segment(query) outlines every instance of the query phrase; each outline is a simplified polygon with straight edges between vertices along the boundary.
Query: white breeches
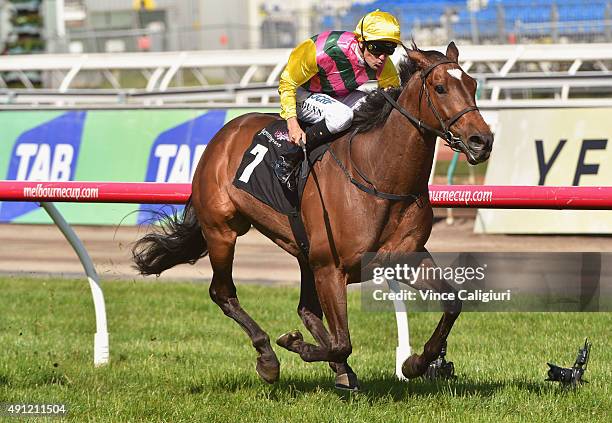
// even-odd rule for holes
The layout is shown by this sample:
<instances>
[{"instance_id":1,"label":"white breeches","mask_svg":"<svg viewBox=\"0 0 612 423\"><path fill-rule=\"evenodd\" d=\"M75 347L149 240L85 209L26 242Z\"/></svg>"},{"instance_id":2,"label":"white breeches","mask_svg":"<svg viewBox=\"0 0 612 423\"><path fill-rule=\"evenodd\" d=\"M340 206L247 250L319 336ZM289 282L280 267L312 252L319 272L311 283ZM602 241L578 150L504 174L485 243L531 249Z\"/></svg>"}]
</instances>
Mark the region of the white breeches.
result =
<instances>
[{"instance_id":1,"label":"white breeches","mask_svg":"<svg viewBox=\"0 0 612 423\"><path fill-rule=\"evenodd\" d=\"M335 99L327 94L317 93L312 93L302 88L298 88L296 105L298 119L311 123L315 123L324 119L328 130L332 133L337 133L346 129L350 126L353 119L353 110L360 106L364 100L367 93L358 90L353 92L341 99Z\"/></svg>"}]
</instances>

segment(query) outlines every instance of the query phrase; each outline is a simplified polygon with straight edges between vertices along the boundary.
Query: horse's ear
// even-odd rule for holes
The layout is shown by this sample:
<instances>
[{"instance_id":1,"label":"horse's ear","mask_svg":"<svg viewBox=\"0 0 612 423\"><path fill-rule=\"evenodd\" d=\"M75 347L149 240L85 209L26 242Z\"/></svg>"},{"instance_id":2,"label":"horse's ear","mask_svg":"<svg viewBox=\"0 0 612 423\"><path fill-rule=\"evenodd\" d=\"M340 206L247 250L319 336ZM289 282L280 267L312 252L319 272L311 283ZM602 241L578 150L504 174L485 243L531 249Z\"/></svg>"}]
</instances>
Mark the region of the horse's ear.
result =
<instances>
[{"instance_id":1,"label":"horse's ear","mask_svg":"<svg viewBox=\"0 0 612 423\"><path fill-rule=\"evenodd\" d=\"M417 49L411 49L405 48L408 57L411 62L415 63L418 69L424 69L430 64L425 55L421 50Z\"/></svg>"},{"instance_id":2,"label":"horse's ear","mask_svg":"<svg viewBox=\"0 0 612 423\"><path fill-rule=\"evenodd\" d=\"M451 41L447 47L446 52L446 56L451 60L458 63L458 59L459 53L454 41Z\"/></svg>"}]
</instances>

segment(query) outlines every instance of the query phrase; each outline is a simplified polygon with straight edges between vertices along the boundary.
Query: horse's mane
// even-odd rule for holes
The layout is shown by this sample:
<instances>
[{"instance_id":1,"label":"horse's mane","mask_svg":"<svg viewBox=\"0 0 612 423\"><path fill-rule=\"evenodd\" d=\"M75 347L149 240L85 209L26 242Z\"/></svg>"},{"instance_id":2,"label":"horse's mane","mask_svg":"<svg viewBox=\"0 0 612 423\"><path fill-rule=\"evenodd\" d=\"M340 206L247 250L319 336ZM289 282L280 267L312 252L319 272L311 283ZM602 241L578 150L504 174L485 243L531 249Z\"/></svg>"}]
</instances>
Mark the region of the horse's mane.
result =
<instances>
[{"instance_id":1,"label":"horse's mane","mask_svg":"<svg viewBox=\"0 0 612 423\"><path fill-rule=\"evenodd\" d=\"M359 133L368 131L383 124L391 112L393 107L385 98L382 94L380 88L370 92L359 108L355 111L352 126ZM400 87L390 88L386 91L396 100L414 73L418 70L416 64L411 61L407 55L403 57L398 66L398 71L400 79ZM441 60L447 58L441 53L433 50L427 51L420 50L413 40L412 45L412 49L423 53L435 59Z\"/></svg>"}]
</instances>

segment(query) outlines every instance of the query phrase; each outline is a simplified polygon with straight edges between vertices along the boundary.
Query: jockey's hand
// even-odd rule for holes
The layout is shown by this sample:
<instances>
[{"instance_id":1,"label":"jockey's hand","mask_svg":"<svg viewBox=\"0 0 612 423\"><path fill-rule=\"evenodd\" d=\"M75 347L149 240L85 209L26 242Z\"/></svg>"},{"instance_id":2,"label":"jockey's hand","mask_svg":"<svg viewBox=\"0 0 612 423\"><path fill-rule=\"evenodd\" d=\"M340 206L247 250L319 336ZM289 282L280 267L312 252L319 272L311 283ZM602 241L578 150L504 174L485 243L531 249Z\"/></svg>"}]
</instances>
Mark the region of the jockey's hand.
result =
<instances>
[{"instance_id":1,"label":"jockey's hand","mask_svg":"<svg viewBox=\"0 0 612 423\"><path fill-rule=\"evenodd\" d=\"M300 126L296 117L292 117L287 120L288 130L289 136L289 140L294 144L300 146L300 139L304 144L306 141L306 137L304 132Z\"/></svg>"}]
</instances>

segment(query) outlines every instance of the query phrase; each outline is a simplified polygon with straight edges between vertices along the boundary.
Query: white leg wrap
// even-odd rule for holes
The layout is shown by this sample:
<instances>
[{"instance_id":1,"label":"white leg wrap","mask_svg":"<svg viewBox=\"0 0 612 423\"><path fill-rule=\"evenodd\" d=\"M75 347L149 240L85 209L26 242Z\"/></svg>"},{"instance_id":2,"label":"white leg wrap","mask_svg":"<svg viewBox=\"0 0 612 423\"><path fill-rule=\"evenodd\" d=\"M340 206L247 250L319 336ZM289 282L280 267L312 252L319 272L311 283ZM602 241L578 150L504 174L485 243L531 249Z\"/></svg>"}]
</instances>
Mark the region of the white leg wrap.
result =
<instances>
[{"instance_id":1,"label":"white leg wrap","mask_svg":"<svg viewBox=\"0 0 612 423\"><path fill-rule=\"evenodd\" d=\"M398 341L398 345L396 349L396 375L399 380L408 380L403 376L402 369L403 362L411 355L411 350L409 338L409 327L406 307L404 302L400 300L393 300L397 325ZM387 281L390 291L399 294L401 291L398 281L388 279Z\"/></svg>"}]
</instances>

